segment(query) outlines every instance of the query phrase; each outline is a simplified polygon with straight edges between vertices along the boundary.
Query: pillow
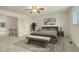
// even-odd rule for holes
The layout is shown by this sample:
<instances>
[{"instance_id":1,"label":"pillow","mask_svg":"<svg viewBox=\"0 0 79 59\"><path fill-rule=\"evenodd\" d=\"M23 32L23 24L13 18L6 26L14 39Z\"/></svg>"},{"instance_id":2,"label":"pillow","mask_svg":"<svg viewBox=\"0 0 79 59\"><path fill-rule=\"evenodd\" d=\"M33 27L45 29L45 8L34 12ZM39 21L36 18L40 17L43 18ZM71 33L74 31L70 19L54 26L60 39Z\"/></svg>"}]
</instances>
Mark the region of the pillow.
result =
<instances>
[{"instance_id":1,"label":"pillow","mask_svg":"<svg viewBox=\"0 0 79 59\"><path fill-rule=\"evenodd\" d=\"M57 34L57 31L55 30L40 30L40 32L45 33L46 33L55 34L53 33Z\"/></svg>"}]
</instances>

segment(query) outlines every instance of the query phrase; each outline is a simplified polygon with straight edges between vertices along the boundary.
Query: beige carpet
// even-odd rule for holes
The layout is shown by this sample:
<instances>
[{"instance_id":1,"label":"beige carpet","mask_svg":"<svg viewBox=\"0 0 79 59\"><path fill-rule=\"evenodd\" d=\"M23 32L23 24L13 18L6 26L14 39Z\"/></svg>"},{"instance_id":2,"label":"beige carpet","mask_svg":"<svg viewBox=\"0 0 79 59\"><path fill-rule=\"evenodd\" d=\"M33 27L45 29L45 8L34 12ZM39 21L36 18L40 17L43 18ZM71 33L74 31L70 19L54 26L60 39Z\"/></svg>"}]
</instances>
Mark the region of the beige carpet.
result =
<instances>
[{"instance_id":1,"label":"beige carpet","mask_svg":"<svg viewBox=\"0 0 79 59\"><path fill-rule=\"evenodd\" d=\"M55 44L49 44L45 47L47 48L43 48L42 46L35 44L28 44L28 42L25 38L24 40L22 40L18 42L14 43L15 45L23 48L28 49L34 52L53 52L55 47Z\"/></svg>"},{"instance_id":2,"label":"beige carpet","mask_svg":"<svg viewBox=\"0 0 79 59\"><path fill-rule=\"evenodd\" d=\"M74 44L74 43L71 44L68 42L73 41L68 37L59 37L57 43L55 44L48 44L45 49L44 47L43 47L39 45L35 44L28 44L28 39L24 39L13 44L19 47L24 48L31 51L36 52L79 52L79 50Z\"/></svg>"}]
</instances>

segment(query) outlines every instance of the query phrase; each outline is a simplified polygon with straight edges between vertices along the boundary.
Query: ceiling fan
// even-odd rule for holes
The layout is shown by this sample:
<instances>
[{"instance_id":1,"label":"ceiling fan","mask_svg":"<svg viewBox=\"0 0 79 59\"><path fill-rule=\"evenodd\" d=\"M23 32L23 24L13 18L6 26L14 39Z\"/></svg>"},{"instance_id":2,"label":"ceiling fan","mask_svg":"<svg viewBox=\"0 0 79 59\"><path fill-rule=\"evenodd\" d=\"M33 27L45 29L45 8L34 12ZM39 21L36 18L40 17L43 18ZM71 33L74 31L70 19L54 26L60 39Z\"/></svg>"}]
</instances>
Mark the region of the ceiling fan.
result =
<instances>
[{"instance_id":1,"label":"ceiling fan","mask_svg":"<svg viewBox=\"0 0 79 59\"><path fill-rule=\"evenodd\" d=\"M30 9L24 9L27 10L31 10L30 14L31 13L35 13L33 12L38 13L39 13L43 10L45 9L43 8L41 8L37 6L32 6L32 8Z\"/></svg>"}]
</instances>

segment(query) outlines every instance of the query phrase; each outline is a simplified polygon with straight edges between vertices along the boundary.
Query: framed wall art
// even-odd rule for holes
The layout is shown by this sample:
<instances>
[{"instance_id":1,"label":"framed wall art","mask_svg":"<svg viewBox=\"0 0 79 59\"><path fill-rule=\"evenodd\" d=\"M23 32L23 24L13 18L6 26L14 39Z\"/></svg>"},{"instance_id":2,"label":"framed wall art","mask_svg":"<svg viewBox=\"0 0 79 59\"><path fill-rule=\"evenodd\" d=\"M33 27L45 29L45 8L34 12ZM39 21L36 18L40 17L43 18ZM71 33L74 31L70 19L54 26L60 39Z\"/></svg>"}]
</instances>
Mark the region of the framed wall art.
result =
<instances>
[{"instance_id":1,"label":"framed wall art","mask_svg":"<svg viewBox=\"0 0 79 59\"><path fill-rule=\"evenodd\" d=\"M56 19L54 18L44 18L44 25L56 25Z\"/></svg>"}]
</instances>

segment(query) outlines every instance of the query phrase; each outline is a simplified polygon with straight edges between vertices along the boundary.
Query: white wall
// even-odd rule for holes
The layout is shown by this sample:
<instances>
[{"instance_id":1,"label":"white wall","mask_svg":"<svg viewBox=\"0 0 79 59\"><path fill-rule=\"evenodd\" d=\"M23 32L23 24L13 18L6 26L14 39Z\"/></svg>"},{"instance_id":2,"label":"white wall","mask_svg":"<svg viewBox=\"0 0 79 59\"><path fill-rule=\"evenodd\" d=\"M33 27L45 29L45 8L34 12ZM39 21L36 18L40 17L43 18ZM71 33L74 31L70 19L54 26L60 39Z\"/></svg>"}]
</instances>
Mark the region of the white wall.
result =
<instances>
[{"instance_id":1,"label":"white wall","mask_svg":"<svg viewBox=\"0 0 79 59\"><path fill-rule=\"evenodd\" d=\"M19 36L25 36L29 34L30 34L30 26L33 21L31 18L32 17L26 16L22 16L18 18L18 26L19 32Z\"/></svg>"},{"instance_id":2,"label":"white wall","mask_svg":"<svg viewBox=\"0 0 79 59\"><path fill-rule=\"evenodd\" d=\"M77 46L79 49L79 25L74 25L73 22L73 15L74 9L75 11L77 7L72 7L69 12L70 22L70 29L71 37L73 41Z\"/></svg>"},{"instance_id":3,"label":"white wall","mask_svg":"<svg viewBox=\"0 0 79 59\"><path fill-rule=\"evenodd\" d=\"M6 17L5 22L6 20L5 24L6 22L6 27L9 29L17 29L18 27L18 19L15 17L5 16L3 17Z\"/></svg>"},{"instance_id":4,"label":"white wall","mask_svg":"<svg viewBox=\"0 0 79 59\"><path fill-rule=\"evenodd\" d=\"M3 17L6 17L5 22L6 32L7 36L9 33L9 29L14 29L18 30L18 19L15 17L5 16Z\"/></svg>"},{"instance_id":5,"label":"white wall","mask_svg":"<svg viewBox=\"0 0 79 59\"><path fill-rule=\"evenodd\" d=\"M53 19L53 17L56 18L56 25L59 25L57 26L62 27L65 33L65 36L69 36L70 34L69 29L69 25L68 12L62 12L58 13L50 14L46 15L42 15L34 17L34 19L37 21L35 21L38 25L40 27L45 24L44 23L43 19L46 18L52 17Z\"/></svg>"},{"instance_id":6,"label":"white wall","mask_svg":"<svg viewBox=\"0 0 79 59\"><path fill-rule=\"evenodd\" d=\"M32 22L32 18L29 16L16 13L12 12L6 10L0 9L0 15L9 16L15 17L18 18L18 36L24 36L29 34L30 32L30 28L29 27Z\"/></svg>"}]
</instances>

